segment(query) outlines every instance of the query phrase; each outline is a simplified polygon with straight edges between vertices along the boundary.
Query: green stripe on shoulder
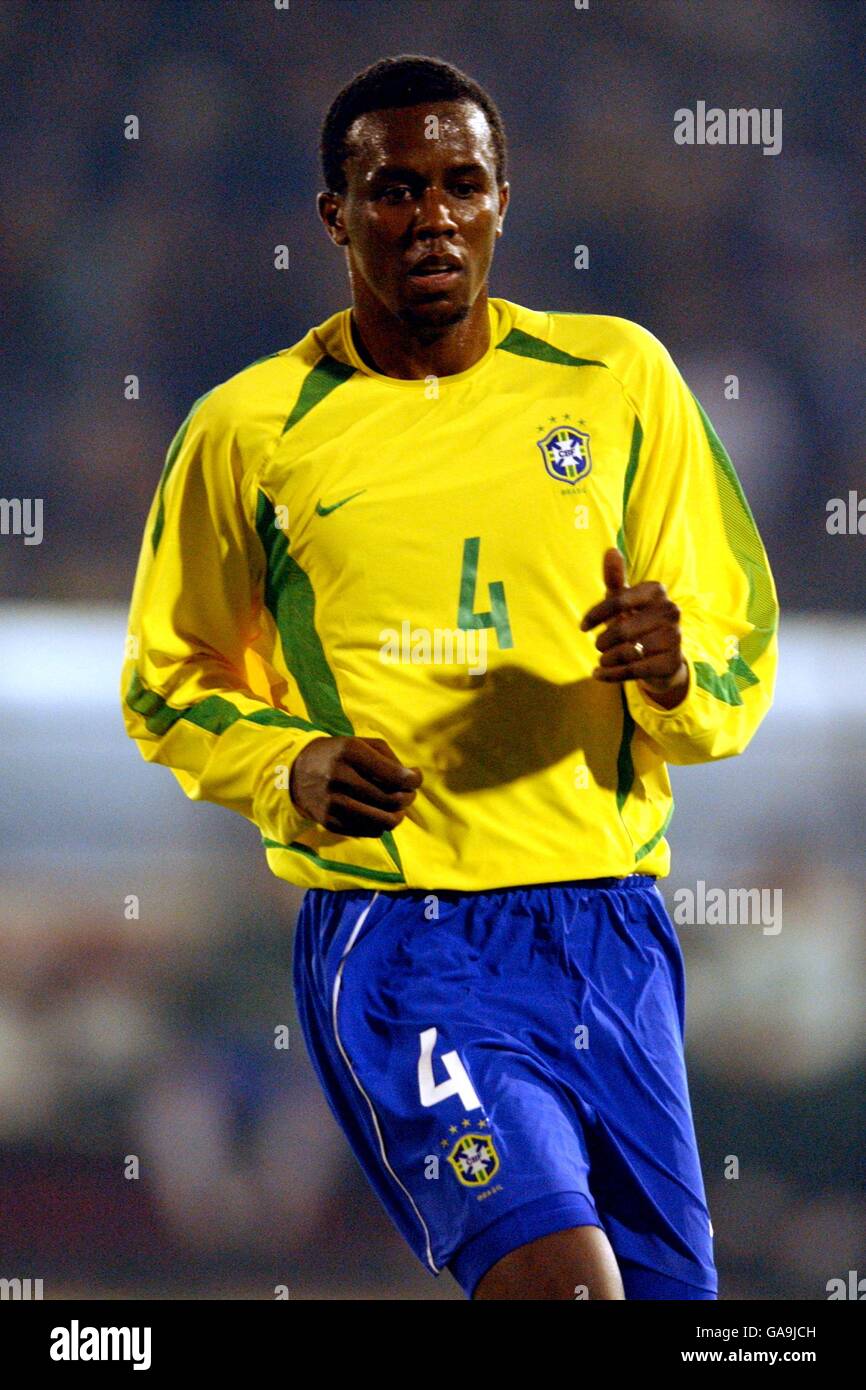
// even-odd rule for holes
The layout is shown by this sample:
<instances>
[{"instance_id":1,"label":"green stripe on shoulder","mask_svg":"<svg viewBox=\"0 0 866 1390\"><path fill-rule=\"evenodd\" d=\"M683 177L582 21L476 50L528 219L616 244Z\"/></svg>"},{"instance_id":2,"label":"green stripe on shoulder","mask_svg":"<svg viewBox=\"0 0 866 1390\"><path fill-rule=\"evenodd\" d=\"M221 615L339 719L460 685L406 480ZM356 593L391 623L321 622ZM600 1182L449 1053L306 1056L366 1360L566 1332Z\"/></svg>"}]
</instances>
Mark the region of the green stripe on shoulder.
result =
<instances>
[{"instance_id":1,"label":"green stripe on shoulder","mask_svg":"<svg viewBox=\"0 0 866 1390\"><path fill-rule=\"evenodd\" d=\"M592 366L606 368L607 364L597 360L579 358L540 339L516 328L511 330L497 346L497 350L506 351L520 356L534 359L555 365L579 367Z\"/></svg>"},{"instance_id":2,"label":"green stripe on shoulder","mask_svg":"<svg viewBox=\"0 0 866 1390\"><path fill-rule=\"evenodd\" d=\"M210 396L215 388L211 388L196 400L172 440L167 453L159 484L159 500L156 518L151 536L152 554L156 554L164 526L165 509L164 504L165 488L181 450L193 416L200 405Z\"/></svg>"},{"instance_id":3,"label":"green stripe on shoulder","mask_svg":"<svg viewBox=\"0 0 866 1390\"><path fill-rule=\"evenodd\" d=\"M304 379L298 398L283 427L282 435L294 426L332 391L350 378L355 372L355 368L326 354L310 371Z\"/></svg>"},{"instance_id":4,"label":"green stripe on shoulder","mask_svg":"<svg viewBox=\"0 0 866 1390\"><path fill-rule=\"evenodd\" d=\"M198 408L217 388L213 387L196 400L172 440L167 453L159 484L159 501L157 513L151 537L152 553L156 553L164 527L164 497L166 485L181 450L193 416ZM251 363L241 371L248 371L262 363L280 355L282 349L265 355Z\"/></svg>"}]
</instances>

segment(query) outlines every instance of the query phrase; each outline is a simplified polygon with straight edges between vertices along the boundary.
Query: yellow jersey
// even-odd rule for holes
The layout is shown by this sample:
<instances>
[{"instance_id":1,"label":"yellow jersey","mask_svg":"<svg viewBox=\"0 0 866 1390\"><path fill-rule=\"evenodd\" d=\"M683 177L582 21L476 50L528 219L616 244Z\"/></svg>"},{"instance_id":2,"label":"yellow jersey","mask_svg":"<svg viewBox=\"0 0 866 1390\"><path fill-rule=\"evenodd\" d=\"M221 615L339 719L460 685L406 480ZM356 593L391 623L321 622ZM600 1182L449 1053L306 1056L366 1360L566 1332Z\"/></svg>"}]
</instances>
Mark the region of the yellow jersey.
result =
<instances>
[{"instance_id":1,"label":"yellow jersey","mask_svg":"<svg viewBox=\"0 0 866 1390\"><path fill-rule=\"evenodd\" d=\"M765 551L729 456L665 348L649 331L621 317L534 311L500 298L489 299L490 347L471 368L453 375L408 381L380 374L359 358L347 308L330 317L296 344L247 367L197 400L172 442L146 523L132 599L121 692L126 727L145 759L169 766L187 795L236 810L258 826L273 873L302 887L461 890L670 871L667 832L673 806L667 766L726 758L743 751L771 704L776 672L778 603ZM302 815L288 796L291 765L304 746L323 734L382 737L405 765L420 765L425 779L403 822L379 838L336 835ZM604 597L601 557L615 544L625 556L628 583L658 580L679 607L690 688L682 704L666 711L631 681L618 685L594 681L597 633L579 630L584 611Z\"/></svg>"}]
</instances>

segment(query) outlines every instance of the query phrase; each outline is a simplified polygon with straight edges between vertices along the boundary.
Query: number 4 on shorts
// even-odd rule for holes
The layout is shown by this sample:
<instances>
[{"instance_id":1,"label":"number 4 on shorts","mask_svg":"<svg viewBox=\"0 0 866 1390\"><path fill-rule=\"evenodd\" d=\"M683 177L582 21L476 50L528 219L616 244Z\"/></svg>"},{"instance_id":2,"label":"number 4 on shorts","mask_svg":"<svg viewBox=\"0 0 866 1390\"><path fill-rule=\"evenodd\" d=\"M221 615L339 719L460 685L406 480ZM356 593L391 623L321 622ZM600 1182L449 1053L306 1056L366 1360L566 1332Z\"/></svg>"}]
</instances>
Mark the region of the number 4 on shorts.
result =
<instances>
[{"instance_id":1,"label":"number 4 on shorts","mask_svg":"<svg viewBox=\"0 0 866 1390\"><path fill-rule=\"evenodd\" d=\"M457 1094L467 1111L483 1108L459 1055L455 1050L443 1054L441 1059L450 1079L436 1083L433 1073L433 1052L438 1036L436 1027L432 1027L420 1032L420 1054L418 1064L418 1080L421 1103L426 1109Z\"/></svg>"}]
</instances>

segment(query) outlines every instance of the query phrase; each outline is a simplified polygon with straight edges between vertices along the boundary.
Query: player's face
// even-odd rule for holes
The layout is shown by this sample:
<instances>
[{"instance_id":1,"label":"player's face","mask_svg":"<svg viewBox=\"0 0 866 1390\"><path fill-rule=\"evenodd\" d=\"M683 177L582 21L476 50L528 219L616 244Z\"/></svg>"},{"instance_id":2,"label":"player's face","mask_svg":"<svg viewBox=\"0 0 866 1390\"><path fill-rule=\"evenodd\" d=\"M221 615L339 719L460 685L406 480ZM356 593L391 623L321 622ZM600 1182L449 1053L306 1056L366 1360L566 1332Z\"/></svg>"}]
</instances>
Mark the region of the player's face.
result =
<instances>
[{"instance_id":1,"label":"player's face","mask_svg":"<svg viewBox=\"0 0 866 1390\"><path fill-rule=\"evenodd\" d=\"M469 102L442 102L368 113L355 121L347 135L351 155L345 162L347 191L333 200L331 218L322 213L334 241L347 247L355 300L366 291L393 315L414 328L442 328L465 319L486 281L508 199L508 185L497 186L493 140L483 110Z\"/></svg>"}]
</instances>

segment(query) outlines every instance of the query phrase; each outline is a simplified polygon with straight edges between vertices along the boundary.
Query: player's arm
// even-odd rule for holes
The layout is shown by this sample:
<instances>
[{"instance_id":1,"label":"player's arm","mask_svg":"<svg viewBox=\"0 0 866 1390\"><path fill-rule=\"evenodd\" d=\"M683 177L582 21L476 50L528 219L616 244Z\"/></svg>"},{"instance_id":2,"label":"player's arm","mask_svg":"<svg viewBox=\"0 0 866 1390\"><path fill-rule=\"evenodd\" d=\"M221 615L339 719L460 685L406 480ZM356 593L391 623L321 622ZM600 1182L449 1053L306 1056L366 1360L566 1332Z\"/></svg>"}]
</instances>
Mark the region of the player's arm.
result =
<instances>
[{"instance_id":1,"label":"player's arm","mask_svg":"<svg viewBox=\"0 0 866 1390\"><path fill-rule=\"evenodd\" d=\"M124 724L146 759L169 766L189 798L207 800L236 811L258 825L264 836L287 844L303 826L318 822L340 833L378 835L400 822L421 778L402 767L385 741L330 736L303 716L252 691L247 672L247 649L261 614L264 558L244 488L244 456L227 410L209 397L198 401L173 441L145 529L133 593L122 678ZM315 743L313 754L297 769L295 761Z\"/></svg>"},{"instance_id":2,"label":"player's arm","mask_svg":"<svg viewBox=\"0 0 866 1390\"><path fill-rule=\"evenodd\" d=\"M597 639L600 655L599 680L622 681L632 718L658 743L670 763L696 763L728 757L744 750L772 702L777 664L778 600L765 551L731 461L705 414L662 345L642 329L630 374L625 376L640 423L639 450L625 505L620 543L629 585L607 557L605 598L586 616L607 626Z\"/></svg>"},{"instance_id":3,"label":"player's arm","mask_svg":"<svg viewBox=\"0 0 866 1390\"><path fill-rule=\"evenodd\" d=\"M121 681L122 708L126 729L145 759L168 766L189 798L212 801L248 817L268 837L286 844L306 820L292 803L287 788L294 758L313 739L323 736L308 720L255 694L249 686L244 653L258 618L259 546L242 498L243 459L232 425L210 396L197 402L172 443L147 520L135 579Z\"/></svg>"}]
</instances>

